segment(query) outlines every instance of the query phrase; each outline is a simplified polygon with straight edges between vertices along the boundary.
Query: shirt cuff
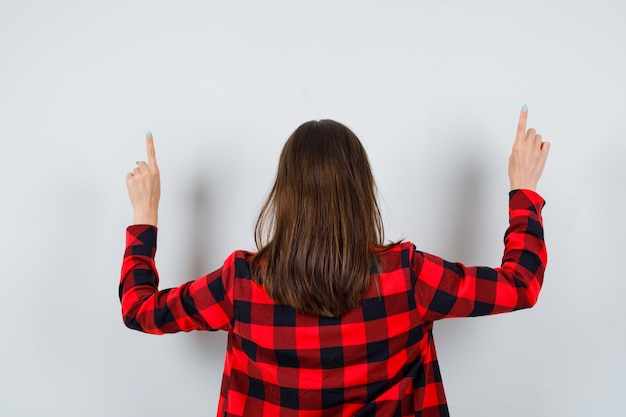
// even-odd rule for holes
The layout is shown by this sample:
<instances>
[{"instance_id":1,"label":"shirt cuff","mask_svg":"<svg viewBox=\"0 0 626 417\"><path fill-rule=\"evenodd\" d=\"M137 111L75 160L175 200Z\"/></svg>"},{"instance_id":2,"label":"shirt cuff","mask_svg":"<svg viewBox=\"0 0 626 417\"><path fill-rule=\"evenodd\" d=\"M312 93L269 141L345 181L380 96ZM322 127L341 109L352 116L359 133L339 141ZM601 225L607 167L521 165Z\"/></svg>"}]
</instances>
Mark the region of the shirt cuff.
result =
<instances>
[{"instance_id":1,"label":"shirt cuff","mask_svg":"<svg viewBox=\"0 0 626 417\"><path fill-rule=\"evenodd\" d=\"M157 227L149 225L130 225L126 230L126 248L132 247L143 246L149 247L155 250L157 245L157 234L158 230Z\"/></svg>"},{"instance_id":2,"label":"shirt cuff","mask_svg":"<svg viewBox=\"0 0 626 417\"><path fill-rule=\"evenodd\" d=\"M509 205L510 209L528 209L533 211L539 213L546 203L544 199L536 192L532 190L526 189L516 189L509 192Z\"/></svg>"}]
</instances>

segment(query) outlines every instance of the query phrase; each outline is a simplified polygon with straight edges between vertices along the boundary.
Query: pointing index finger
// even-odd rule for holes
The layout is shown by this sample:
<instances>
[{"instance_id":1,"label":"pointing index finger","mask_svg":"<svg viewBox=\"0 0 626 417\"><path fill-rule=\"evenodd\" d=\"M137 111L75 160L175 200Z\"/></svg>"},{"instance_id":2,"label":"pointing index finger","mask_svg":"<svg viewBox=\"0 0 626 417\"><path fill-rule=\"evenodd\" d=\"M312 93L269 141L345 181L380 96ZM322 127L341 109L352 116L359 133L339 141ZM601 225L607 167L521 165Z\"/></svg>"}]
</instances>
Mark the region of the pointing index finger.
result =
<instances>
[{"instance_id":1,"label":"pointing index finger","mask_svg":"<svg viewBox=\"0 0 626 417\"><path fill-rule=\"evenodd\" d=\"M146 144L147 148L148 164L150 166L156 166L156 157L153 137L151 131L146 132Z\"/></svg>"},{"instance_id":2,"label":"pointing index finger","mask_svg":"<svg viewBox=\"0 0 626 417\"><path fill-rule=\"evenodd\" d=\"M528 115L528 109L526 104L525 103L520 111L519 123L518 121L517 137L518 140L523 140L526 134L526 126Z\"/></svg>"}]
</instances>

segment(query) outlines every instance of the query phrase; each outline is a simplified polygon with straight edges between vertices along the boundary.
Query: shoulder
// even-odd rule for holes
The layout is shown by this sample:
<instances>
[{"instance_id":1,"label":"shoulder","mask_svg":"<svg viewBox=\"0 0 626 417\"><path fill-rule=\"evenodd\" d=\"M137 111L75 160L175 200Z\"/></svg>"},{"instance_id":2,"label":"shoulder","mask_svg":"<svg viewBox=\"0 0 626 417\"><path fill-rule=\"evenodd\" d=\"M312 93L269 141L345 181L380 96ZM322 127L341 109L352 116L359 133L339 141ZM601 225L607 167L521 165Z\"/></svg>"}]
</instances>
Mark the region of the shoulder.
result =
<instances>
[{"instance_id":1,"label":"shoulder","mask_svg":"<svg viewBox=\"0 0 626 417\"><path fill-rule=\"evenodd\" d=\"M403 241L392 246L385 250L380 252L379 256L380 274L385 275L392 274L401 271L405 273L419 274L425 263L439 259L431 254L419 250L413 242L409 241Z\"/></svg>"},{"instance_id":2,"label":"shoulder","mask_svg":"<svg viewBox=\"0 0 626 417\"><path fill-rule=\"evenodd\" d=\"M364 298L390 297L405 294L412 289L413 285L412 259L415 248L411 242L404 241L381 249L377 251L378 261L377 277L378 287L374 286ZM403 295L400 300L395 301L400 303L407 298Z\"/></svg>"},{"instance_id":3,"label":"shoulder","mask_svg":"<svg viewBox=\"0 0 626 417\"><path fill-rule=\"evenodd\" d=\"M250 263L255 254L252 252L244 250L234 250L226 259L222 267L222 274L229 275L234 278L250 279L251 275L250 270Z\"/></svg>"},{"instance_id":4,"label":"shoulder","mask_svg":"<svg viewBox=\"0 0 626 417\"><path fill-rule=\"evenodd\" d=\"M415 245L409 241L402 241L377 251L378 257L384 270L385 269L394 266L398 262L400 262L400 267L409 265L402 265L410 260L415 249Z\"/></svg>"},{"instance_id":5,"label":"shoulder","mask_svg":"<svg viewBox=\"0 0 626 417\"><path fill-rule=\"evenodd\" d=\"M411 269L413 257L415 252L415 245L409 241L404 241L392 245L378 252L379 269L379 273L384 276L396 273L400 271Z\"/></svg>"}]
</instances>

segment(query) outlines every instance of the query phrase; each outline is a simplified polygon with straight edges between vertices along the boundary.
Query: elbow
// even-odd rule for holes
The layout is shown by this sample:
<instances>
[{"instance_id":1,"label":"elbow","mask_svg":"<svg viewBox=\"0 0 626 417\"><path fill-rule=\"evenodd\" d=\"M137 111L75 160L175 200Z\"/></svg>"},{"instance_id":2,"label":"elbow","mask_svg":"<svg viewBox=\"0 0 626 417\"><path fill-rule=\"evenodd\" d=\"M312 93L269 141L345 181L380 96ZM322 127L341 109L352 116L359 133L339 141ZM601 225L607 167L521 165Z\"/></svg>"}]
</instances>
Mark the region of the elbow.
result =
<instances>
[{"instance_id":1,"label":"elbow","mask_svg":"<svg viewBox=\"0 0 626 417\"><path fill-rule=\"evenodd\" d=\"M123 323L127 328L149 334L161 335L167 332L166 327L162 321L158 319L159 313L162 309L154 309L152 305L145 300L133 300L129 298L122 301L122 315Z\"/></svg>"},{"instance_id":2,"label":"elbow","mask_svg":"<svg viewBox=\"0 0 626 417\"><path fill-rule=\"evenodd\" d=\"M149 334L163 334L156 326L151 326L147 315L145 311L141 311L141 304L134 304L126 305L122 302L122 319L125 326L130 329Z\"/></svg>"},{"instance_id":3,"label":"elbow","mask_svg":"<svg viewBox=\"0 0 626 417\"><path fill-rule=\"evenodd\" d=\"M142 332L144 332L143 328L136 319L136 318L131 316L123 315L123 321L125 326L130 329L135 330Z\"/></svg>"},{"instance_id":4,"label":"elbow","mask_svg":"<svg viewBox=\"0 0 626 417\"><path fill-rule=\"evenodd\" d=\"M164 334L154 322L152 303L153 299L152 295L154 290L150 289L146 291L139 292L136 288L131 288L126 291L120 290L121 313L123 323L127 328L145 333L154 334Z\"/></svg>"},{"instance_id":5,"label":"elbow","mask_svg":"<svg viewBox=\"0 0 626 417\"><path fill-rule=\"evenodd\" d=\"M543 273L538 277L536 273L532 279L528 280L524 285L521 285L521 281L519 279L515 278L516 283L518 288L518 300L517 305L514 310L517 310L531 308L537 304L542 285L542 279Z\"/></svg>"},{"instance_id":6,"label":"elbow","mask_svg":"<svg viewBox=\"0 0 626 417\"><path fill-rule=\"evenodd\" d=\"M122 299L122 319L125 326L130 329L139 331L144 332L144 328L141 324L138 319L139 308L137 306L125 304Z\"/></svg>"},{"instance_id":7,"label":"elbow","mask_svg":"<svg viewBox=\"0 0 626 417\"><path fill-rule=\"evenodd\" d=\"M528 299L528 308L530 308L534 307L537 303L539 296L539 290L531 292L527 297Z\"/></svg>"},{"instance_id":8,"label":"elbow","mask_svg":"<svg viewBox=\"0 0 626 417\"><path fill-rule=\"evenodd\" d=\"M141 316L129 315L123 314L123 321L125 326L130 329L138 331L144 333L156 335L161 335L165 332L159 328L155 326L151 326L147 323L142 324L142 321L137 318Z\"/></svg>"}]
</instances>

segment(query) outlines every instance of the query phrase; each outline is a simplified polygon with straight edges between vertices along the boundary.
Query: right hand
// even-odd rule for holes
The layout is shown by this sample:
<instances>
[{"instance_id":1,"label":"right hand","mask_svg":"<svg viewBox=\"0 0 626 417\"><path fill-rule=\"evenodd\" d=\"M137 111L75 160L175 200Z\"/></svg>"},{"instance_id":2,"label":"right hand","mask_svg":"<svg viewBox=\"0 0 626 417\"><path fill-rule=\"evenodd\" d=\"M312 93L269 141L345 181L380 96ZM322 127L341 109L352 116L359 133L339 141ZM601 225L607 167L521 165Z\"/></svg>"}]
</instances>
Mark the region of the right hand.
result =
<instances>
[{"instance_id":1,"label":"right hand","mask_svg":"<svg viewBox=\"0 0 626 417\"><path fill-rule=\"evenodd\" d=\"M546 162L550 147L550 143L542 141L541 135L537 134L534 128L526 129L526 123L528 116L528 111L523 108L520 112L517 134L509 161L508 172L511 190L520 189L527 189L536 191L537 184L541 176Z\"/></svg>"}]
</instances>

